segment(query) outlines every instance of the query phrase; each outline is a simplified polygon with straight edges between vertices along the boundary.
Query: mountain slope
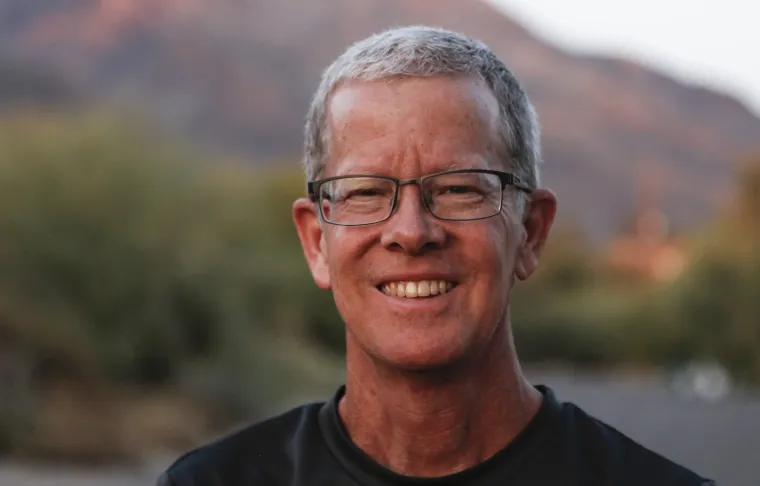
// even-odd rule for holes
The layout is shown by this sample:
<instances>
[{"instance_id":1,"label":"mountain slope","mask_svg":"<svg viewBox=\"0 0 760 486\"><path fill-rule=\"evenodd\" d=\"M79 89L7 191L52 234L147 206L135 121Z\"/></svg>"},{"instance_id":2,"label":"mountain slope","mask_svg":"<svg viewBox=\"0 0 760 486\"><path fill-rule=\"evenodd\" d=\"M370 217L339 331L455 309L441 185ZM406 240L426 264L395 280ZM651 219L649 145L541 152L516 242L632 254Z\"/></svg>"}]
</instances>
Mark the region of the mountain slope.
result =
<instances>
[{"instance_id":1,"label":"mountain slope","mask_svg":"<svg viewBox=\"0 0 760 486\"><path fill-rule=\"evenodd\" d=\"M593 235L607 235L618 229L635 202L638 180L652 192L662 191L662 203L678 227L689 227L705 219L731 187L732 163L743 154L760 149L760 121L737 101L704 89L688 87L629 62L571 55L546 45L487 4L463 0L313 0L305 3L292 0L228 0L211 3L198 0L55 0L34 2L0 0L0 53L57 70L97 98L140 104L165 123L223 150L239 152L254 160L285 156L297 157L300 150L303 117L322 69L351 42L389 26L421 23L451 28L482 39L507 62L535 100L544 128L544 182L559 193L562 217L583 221Z\"/></svg>"}]
</instances>

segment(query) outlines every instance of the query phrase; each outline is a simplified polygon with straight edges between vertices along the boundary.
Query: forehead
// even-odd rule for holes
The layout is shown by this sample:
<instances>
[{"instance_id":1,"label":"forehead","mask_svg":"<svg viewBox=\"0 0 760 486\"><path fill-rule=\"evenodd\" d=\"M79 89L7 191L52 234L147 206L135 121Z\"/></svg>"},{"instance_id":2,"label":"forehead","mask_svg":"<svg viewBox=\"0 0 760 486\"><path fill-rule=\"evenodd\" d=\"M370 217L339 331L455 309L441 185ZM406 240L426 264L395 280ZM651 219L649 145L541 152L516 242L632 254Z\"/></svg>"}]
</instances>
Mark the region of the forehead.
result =
<instances>
[{"instance_id":1,"label":"forehead","mask_svg":"<svg viewBox=\"0 0 760 486\"><path fill-rule=\"evenodd\" d=\"M437 76L424 78L399 78L376 81L355 81L340 86L331 96L328 104L327 121L330 150L326 173L330 175L366 171L393 173L443 170L453 168L484 167L499 153L498 142L499 106L494 96L483 80L462 76Z\"/></svg>"}]
</instances>

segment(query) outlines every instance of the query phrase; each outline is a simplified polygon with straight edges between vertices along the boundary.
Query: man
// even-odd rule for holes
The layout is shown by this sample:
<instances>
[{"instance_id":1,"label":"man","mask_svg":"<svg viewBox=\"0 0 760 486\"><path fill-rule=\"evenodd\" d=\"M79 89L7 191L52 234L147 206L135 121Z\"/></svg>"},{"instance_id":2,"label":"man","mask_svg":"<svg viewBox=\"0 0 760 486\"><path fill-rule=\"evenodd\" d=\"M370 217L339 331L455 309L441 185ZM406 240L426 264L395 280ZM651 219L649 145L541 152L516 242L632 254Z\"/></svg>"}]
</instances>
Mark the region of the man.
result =
<instances>
[{"instance_id":1,"label":"man","mask_svg":"<svg viewBox=\"0 0 760 486\"><path fill-rule=\"evenodd\" d=\"M539 131L534 109L513 75L483 44L451 32L421 26L386 31L353 45L326 70L307 117L305 159L309 197L294 202L293 216L313 278L319 287L331 290L346 327L347 383L326 404L309 404L253 426L181 457L161 479L160 484L177 486L248 485L336 486L437 485L702 485L712 483L646 449L572 405L559 403L549 388L532 386L521 373L512 338L509 305L514 283L534 274L556 212L556 196L538 185Z\"/></svg>"}]
</instances>

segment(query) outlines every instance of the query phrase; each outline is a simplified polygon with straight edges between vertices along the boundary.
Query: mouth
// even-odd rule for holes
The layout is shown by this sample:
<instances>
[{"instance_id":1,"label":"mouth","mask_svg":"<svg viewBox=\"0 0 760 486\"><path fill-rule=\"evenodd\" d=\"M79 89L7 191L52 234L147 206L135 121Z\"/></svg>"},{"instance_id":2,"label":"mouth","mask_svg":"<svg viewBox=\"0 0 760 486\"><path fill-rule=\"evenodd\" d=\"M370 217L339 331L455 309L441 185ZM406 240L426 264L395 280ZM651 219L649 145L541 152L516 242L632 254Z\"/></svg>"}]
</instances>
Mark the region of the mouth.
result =
<instances>
[{"instance_id":1,"label":"mouth","mask_svg":"<svg viewBox=\"0 0 760 486\"><path fill-rule=\"evenodd\" d=\"M417 281L401 281L387 282L376 287L387 296L408 299L433 298L447 293L457 286L458 283L444 280L421 280Z\"/></svg>"}]
</instances>

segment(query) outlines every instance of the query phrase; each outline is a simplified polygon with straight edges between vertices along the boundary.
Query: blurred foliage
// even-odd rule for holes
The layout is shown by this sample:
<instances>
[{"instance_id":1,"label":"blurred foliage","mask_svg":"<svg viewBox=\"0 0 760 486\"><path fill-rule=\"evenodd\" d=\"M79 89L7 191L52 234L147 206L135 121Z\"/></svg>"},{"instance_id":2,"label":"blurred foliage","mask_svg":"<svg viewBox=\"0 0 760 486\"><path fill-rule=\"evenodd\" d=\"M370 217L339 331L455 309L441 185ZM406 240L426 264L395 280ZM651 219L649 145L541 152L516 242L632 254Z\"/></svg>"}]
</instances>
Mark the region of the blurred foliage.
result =
<instances>
[{"instance_id":1,"label":"blurred foliage","mask_svg":"<svg viewBox=\"0 0 760 486\"><path fill-rule=\"evenodd\" d=\"M323 295L314 292L290 219L291 202L304 192L302 178L296 169L261 172L236 162L216 161L213 165L154 136L136 123L118 122L96 114L60 117L29 114L5 120L0 127L0 294L13 312L13 319L0 319L0 326L28 349L36 371L47 369L76 378L145 386L157 386L190 381L185 372L199 366L235 368L258 342L268 343L309 333L309 324L318 329L327 320L336 321ZM246 364L253 369L266 368L270 363L252 358ZM258 383L261 394L266 394L266 383ZM228 384L230 389L239 389L240 381Z\"/></svg>"},{"instance_id":2,"label":"blurred foliage","mask_svg":"<svg viewBox=\"0 0 760 486\"><path fill-rule=\"evenodd\" d=\"M31 404L37 390L65 380L151 389L174 389L212 402L237 416L273 407L272 403L340 381L343 329L329 293L319 290L310 278L291 219L292 202L304 194L303 176L293 161L270 164L266 170L251 164L202 156L156 135L148 126L96 114L56 116L30 113L0 120L0 352L12 348L29 372ZM516 288L512 313L518 350L524 362L550 361L583 366L643 365L673 366L700 359L719 360L742 382L760 384L760 186L760 163L748 163L738 178L738 194L734 205L712 226L694 238L691 268L673 283L643 286L605 272L604 261L571 225L554 231L537 275ZM28 406L0 408L0 451L11 448L22 427L28 427Z\"/></svg>"},{"instance_id":3,"label":"blurred foliage","mask_svg":"<svg viewBox=\"0 0 760 486\"><path fill-rule=\"evenodd\" d=\"M760 289L760 159L747 161L742 167L737 178L737 196L732 205L718 221L695 242L695 256L692 266L664 296L659 316L662 325L669 331L673 349L670 354L686 354L695 359L714 359L728 367L734 376L742 382L760 384Z\"/></svg>"},{"instance_id":4,"label":"blurred foliage","mask_svg":"<svg viewBox=\"0 0 760 486\"><path fill-rule=\"evenodd\" d=\"M693 361L717 362L727 367L737 381L749 385L760 385L760 286L760 160L750 160L738 171L736 196L733 203L715 222L693 237L689 249L691 265L676 281L668 284L643 284L640 280L623 278L603 269L603 262L575 233L561 230L553 234L540 270L535 277L517 289L514 301L514 322L517 345L522 358L531 361L557 361L579 365L630 364L648 367L678 367Z\"/></svg>"}]
</instances>

